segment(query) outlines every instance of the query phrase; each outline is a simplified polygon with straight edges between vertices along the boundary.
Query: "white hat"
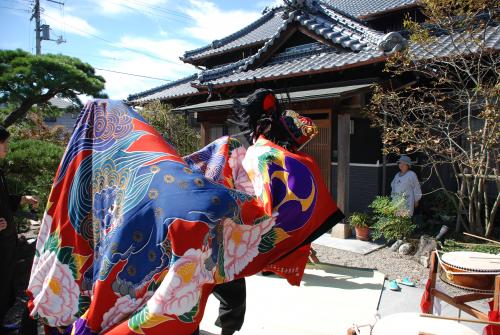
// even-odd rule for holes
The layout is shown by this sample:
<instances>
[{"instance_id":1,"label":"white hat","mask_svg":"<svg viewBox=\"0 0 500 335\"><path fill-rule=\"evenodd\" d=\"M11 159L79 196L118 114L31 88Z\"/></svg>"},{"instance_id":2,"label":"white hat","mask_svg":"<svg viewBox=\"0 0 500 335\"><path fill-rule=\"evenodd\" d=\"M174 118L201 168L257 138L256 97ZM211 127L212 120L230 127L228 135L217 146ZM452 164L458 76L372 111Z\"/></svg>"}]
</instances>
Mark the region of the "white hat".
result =
<instances>
[{"instance_id":1,"label":"white hat","mask_svg":"<svg viewBox=\"0 0 500 335\"><path fill-rule=\"evenodd\" d=\"M404 155L401 155L397 162L398 163L402 162L403 163L407 164L409 166L413 165L411 160L408 156Z\"/></svg>"}]
</instances>

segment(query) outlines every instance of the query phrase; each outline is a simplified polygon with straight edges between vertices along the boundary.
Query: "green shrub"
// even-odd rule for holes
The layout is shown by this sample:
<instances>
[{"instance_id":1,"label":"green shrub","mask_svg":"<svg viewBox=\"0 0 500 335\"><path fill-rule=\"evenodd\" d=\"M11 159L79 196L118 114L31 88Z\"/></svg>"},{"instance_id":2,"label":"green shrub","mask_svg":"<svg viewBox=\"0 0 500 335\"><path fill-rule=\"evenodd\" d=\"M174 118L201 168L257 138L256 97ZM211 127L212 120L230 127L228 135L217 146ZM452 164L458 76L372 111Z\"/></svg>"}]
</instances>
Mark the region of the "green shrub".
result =
<instances>
[{"instance_id":1,"label":"green shrub","mask_svg":"<svg viewBox=\"0 0 500 335\"><path fill-rule=\"evenodd\" d=\"M27 139L19 140L11 139L9 142L10 151L5 160L0 161L0 165L5 173L10 193L23 195L25 194L36 195L40 197L40 205L38 211L39 218L44 210L57 168L64 152L64 148L59 145L45 141Z\"/></svg>"},{"instance_id":2,"label":"green shrub","mask_svg":"<svg viewBox=\"0 0 500 335\"><path fill-rule=\"evenodd\" d=\"M416 227L412 222L407 210L404 210L406 201L405 197L399 197L392 199L387 196L379 196L368 206L373 209L375 223L373 226L374 231L373 234L374 239L377 239L383 236L388 240L393 240L406 239L412 234Z\"/></svg>"},{"instance_id":3,"label":"green shrub","mask_svg":"<svg viewBox=\"0 0 500 335\"><path fill-rule=\"evenodd\" d=\"M500 253L500 245L489 243L480 244L459 242L451 239L446 239L442 248L442 252L463 251L469 251L496 254Z\"/></svg>"},{"instance_id":4,"label":"green shrub","mask_svg":"<svg viewBox=\"0 0 500 335\"><path fill-rule=\"evenodd\" d=\"M350 225L350 226L354 227L363 228L370 227L372 223L369 215L364 213L354 212L349 216L348 221Z\"/></svg>"}]
</instances>

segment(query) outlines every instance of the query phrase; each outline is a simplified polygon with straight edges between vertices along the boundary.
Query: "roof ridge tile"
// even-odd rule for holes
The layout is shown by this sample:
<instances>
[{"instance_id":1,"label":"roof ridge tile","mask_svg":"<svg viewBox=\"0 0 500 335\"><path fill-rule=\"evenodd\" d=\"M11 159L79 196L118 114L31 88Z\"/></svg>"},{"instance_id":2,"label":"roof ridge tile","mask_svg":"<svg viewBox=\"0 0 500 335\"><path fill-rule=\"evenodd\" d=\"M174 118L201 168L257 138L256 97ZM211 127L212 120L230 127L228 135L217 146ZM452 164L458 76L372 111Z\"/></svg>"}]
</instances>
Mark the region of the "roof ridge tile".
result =
<instances>
[{"instance_id":1,"label":"roof ridge tile","mask_svg":"<svg viewBox=\"0 0 500 335\"><path fill-rule=\"evenodd\" d=\"M220 47L225 44L230 42L252 31L266 21L274 17L274 12L282 7L273 8L258 19L245 27L232 34L220 39L212 41L212 43L202 47L195 49L184 52L184 55L180 58L186 60L194 56L199 53L212 49Z\"/></svg>"}]
</instances>

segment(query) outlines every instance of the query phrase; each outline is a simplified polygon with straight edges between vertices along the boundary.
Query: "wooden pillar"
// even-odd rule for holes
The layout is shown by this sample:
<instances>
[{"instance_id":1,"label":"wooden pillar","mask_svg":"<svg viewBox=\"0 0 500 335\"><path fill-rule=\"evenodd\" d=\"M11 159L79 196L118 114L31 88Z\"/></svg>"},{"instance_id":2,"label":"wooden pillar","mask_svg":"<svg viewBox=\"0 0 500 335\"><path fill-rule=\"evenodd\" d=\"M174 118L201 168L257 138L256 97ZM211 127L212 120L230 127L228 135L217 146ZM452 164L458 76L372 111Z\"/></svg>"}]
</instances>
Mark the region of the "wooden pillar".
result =
<instances>
[{"instance_id":1,"label":"wooden pillar","mask_svg":"<svg viewBox=\"0 0 500 335\"><path fill-rule=\"evenodd\" d=\"M350 113L338 113L338 154L337 177L337 204L346 216L349 214L349 177L350 155ZM335 225L332 231L332 236L339 238L347 238L351 236L351 228L346 222Z\"/></svg>"},{"instance_id":2,"label":"wooden pillar","mask_svg":"<svg viewBox=\"0 0 500 335\"><path fill-rule=\"evenodd\" d=\"M210 123L208 122L201 122L200 135L201 147L203 147L209 143L210 139Z\"/></svg>"}]
</instances>

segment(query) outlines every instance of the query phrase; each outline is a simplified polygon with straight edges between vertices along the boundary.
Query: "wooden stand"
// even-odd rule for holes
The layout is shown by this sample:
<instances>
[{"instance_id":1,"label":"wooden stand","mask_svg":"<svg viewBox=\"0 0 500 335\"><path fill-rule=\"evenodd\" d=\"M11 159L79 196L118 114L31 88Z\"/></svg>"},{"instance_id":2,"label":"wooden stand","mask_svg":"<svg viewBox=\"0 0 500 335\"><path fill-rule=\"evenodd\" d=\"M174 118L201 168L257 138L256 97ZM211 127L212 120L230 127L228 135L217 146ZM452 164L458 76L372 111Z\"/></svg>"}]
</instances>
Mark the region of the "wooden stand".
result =
<instances>
[{"instance_id":1,"label":"wooden stand","mask_svg":"<svg viewBox=\"0 0 500 335\"><path fill-rule=\"evenodd\" d=\"M431 257L429 278L431 281L430 287L431 303L431 312L433 308L434 296L455 307L460 310L465 312L483 321L488 321L488 315L467 304L469 302L489 298L494 298L493 310L498 311L499 307L500 279L500 275L495 276L495 286L493 294L483 293L472 293L454 297L452 297L436 288L437 275L439 268L439 263L436 251L432 252Z\"/></svg>"}]
</instances>

